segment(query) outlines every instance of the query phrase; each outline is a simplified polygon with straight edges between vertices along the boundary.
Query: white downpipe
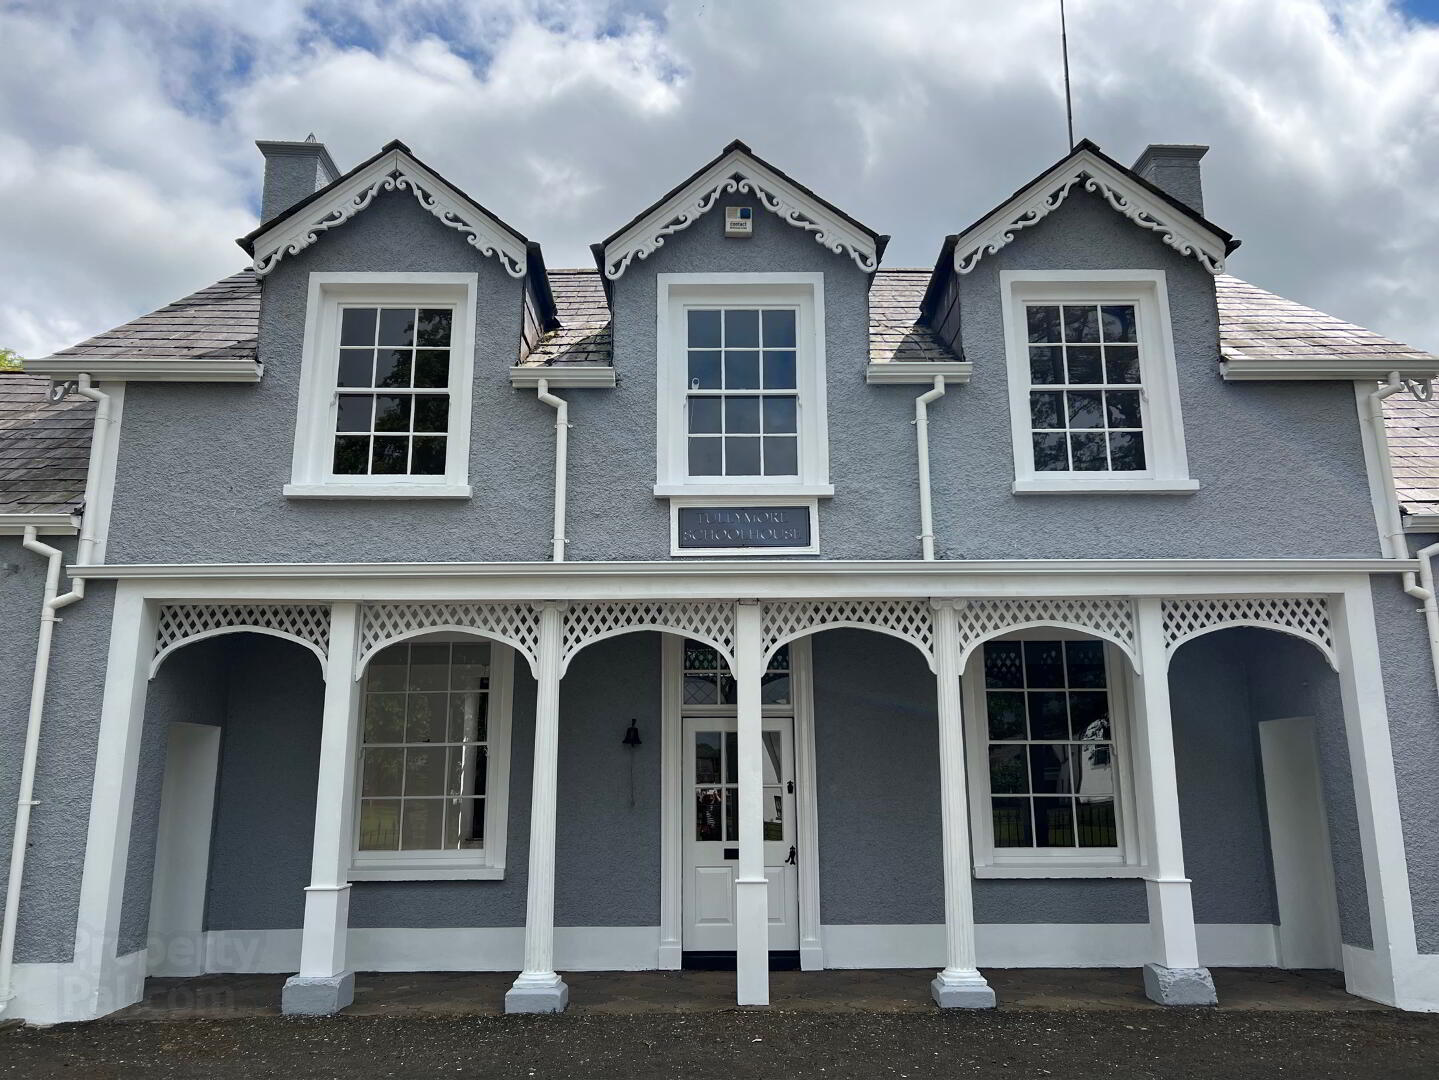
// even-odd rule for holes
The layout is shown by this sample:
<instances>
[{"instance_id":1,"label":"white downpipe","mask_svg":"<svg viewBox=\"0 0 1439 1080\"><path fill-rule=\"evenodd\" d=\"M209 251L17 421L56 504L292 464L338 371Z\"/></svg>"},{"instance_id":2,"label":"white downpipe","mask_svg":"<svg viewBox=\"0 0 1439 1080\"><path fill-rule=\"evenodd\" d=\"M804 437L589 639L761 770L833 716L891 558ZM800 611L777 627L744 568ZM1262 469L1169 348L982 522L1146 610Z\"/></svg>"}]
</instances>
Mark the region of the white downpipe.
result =
<instances>
[{"instance_id":1,"label":"white downpipe","mask_svg":"<svg viewBox=\"0 0 1439 1080\"><path fill-rule=\"evenodd\" d=\"M47 564L28 719L23 750L22 766L4 908L3 927L0 931L0 1014L4 1013L14 997L13 960L21 891L28 841L28 831L32 808L35 804L33 793L54 625L58 620L54 612L63 559L61 550L38 541L36 527L30 526L24 530L23 547L46 558Z\"/></svg>"},{"instance_id":2,"label":"white downpipe","mask_svg":"<svg viewBox=\"0 0 1439 1080\"><path fill-rule=\"evenodd\" d=\"M1436 596L1432 559L1439 550L1439 543L1434 543L1421 549L1415 554L1420 561L1420 579L1424 590L1428 595L1424 598L1423 607L1428 633L1432 664L1434 669L1436 682L1436 691L1439 691L1439 601Z\"/></svg>"},{"instance_id":3,"label":"white downpipe","mask_svg":"<svg viewBox=\"0 0 1439 1080\"><path fill-rule=\"evenodd\" d=\"M565 537L567 492L567 471L568 409L566 400L550 393L547 379L541 378L538 382L538 399L555 410L555 483L554 506L554 533L552 543L552 561L565 562L565 548L567 541Z\"/></svg>"},{"instance_id":4,"label":"white downpipe","mask_svg":"<svg viewBox=\"0 0 1439 1080\"><path fill-rule=\"evenodd\" d=\"M1387 558L1401 559L1407 556L1408 548L1398 501L1383 414L1383 400L1405 390L1414 391L1397 371L1391 372L1387 381L1365 398L1368 408L1366 418L1370 426L1379 478L1379 488L1383 495L1383 524L1381 528L1381 549ZM1423 601L1422 612L1425 619L1437 692L1439 692L1439 603L1436 598L1432 559L1439 550L1438 542L1416 552L1420 565L1417 582L1415 572L1405 572L1402 577L1405 594Z\"/></svg>"},{"instance_id":5,"label":"white downpipe","mask_svg":"<svg viewBox=\"0 0 1439 1080\"><path fill-rule=\"evenodd\" d=\"M933 387L915 399L915 418L913 422L916 428L918 467L920 499L922 559L926 561L933 561L935 557L929 452L927 405L945 395L945 376L936 375Z\"/></svg>"},{"instance_id":6,"label":"white downpipe","mask_svg":"<svg viewBox=\"0 0 1439 1080\"><path fill-rule=\"evenodd\" d=\"M26 527L22 547L45 558L47 563L29 711L24 748L3 919L0 925L0 1014L7 1010L14 997L14 950L31 812L36 802L33 795L54 628L59 619L55 612L84 598L86 581L82 578L72 579L71 591L57 596L64 557L59 549L39 541L36 527ZM81 373L75 393L97 403L84 495L84 507L75 558L76 565L88 565L93 558L99 517L95 503L105 471L112 397L94 387L90 375Z\"/></svg>"},{"instance_id":7,"label":"white downpipe","mask_svg":"<svg viewBox=\"0 0 1439 1080\"><path fill-rule=\"evenodd\" d=\"M93 387L90 374L81 373L78 378L77 394L97 403L85 489L85 504L75 558L75 565L87 565L91 563L95 546L99 515L95 505L105 469L105 457L109 444L109 427L111 411L111 396ZM52 610L63 608L84 598L86 581L82 578L73 578L70 591L49 601Z\"/></svg>"}]
</instances>

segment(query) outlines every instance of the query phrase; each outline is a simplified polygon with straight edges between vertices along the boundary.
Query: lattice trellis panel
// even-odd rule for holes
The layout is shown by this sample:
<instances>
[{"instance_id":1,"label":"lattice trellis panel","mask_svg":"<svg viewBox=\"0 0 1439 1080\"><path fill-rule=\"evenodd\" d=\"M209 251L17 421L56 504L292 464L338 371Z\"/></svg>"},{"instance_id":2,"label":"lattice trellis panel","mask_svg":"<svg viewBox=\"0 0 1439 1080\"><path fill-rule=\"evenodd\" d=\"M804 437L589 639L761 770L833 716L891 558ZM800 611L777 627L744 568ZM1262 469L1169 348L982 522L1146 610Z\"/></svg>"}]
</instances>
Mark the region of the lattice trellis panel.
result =
<instances>
[{"instance_id":1,"label":"lattice trellis panel","mask_svg":"<svg viewBox=\"0 0 1439 1080\"><path fill-rule=\"evenodd\" d=\"M765 603L763 615L763 634L766 659L782 644L815 630L846 627L868 629L892 635L911 642L923 653L929 666L934 670L932 612L928 601L901 599L861 599L857 600L802 600Z\"/></svg>"},{"instance_id":2,"label":"lattice trellis panel","mask_svg":"<svg viewBox=\"0 0 1439 1080\"><path fill-rule=\"evenodd\" d=\"M1170 653L1183 642L1206 633L1230 627L1253 626L1289 633L1311 642L1324 654L1331 667L1338 668L1332 628L1326 598L1311 596L1253 596L1247 597L1189 598L1165 599L1162 605L1165 642Z\"/></svg>"},{"instance_id":3,"label":"lattice trellis panel","mask_svg":"<svg viewBox=\"0 0 1439 1080\"><path fill-rule=\"evenodd\" d=\"M326 605L176 604L161 606L158 617L156 647L150 670L152 678L165 656L187 643L224 633L245 631L269 634L295 641L313 650L323 664L326 660L329 642L330 610Z\"/></svg>"},{"instance_id":4,"label":"lattice trellis panel","mask_svg":"<svg viewBox=\"0 0 1439 1080\"><path fill-rule=\"evenodd\" d=\"M601 639L632 631L653 630L682 634L713 645L730 666L734 666L734 607L731 601L584 601L572 603L566 610L560 672L566 671L572 658L585 646Z\"/></svg>"},{"instance_id":5,"label":"lattice trellis panel","mask_svg":"<svg viewBox=\"0 0 1439 1080\"><path fill-rule=\"evenodd\" d=\"M1135 661L1135 613L1133 603L1129 598L1095 597L1068 598L1001 598L963 601L958 608L961 659L966 658L979 643L1002 633L1032 626L1053 626L1075 629L1114 641Z\"/></svg>"},{"instance_id":6,"label":"lattice trellis panel","mask_svg":"<svg viewBox=\"0 0 1439 1080\"><path fill-rule=\"evenodd\" d=\"M533 672L537 670L539 645L539 606L523 602L434 603L407 603L364 605L360 637L360 657L355 677L360 677L370 657L381 648L398 640L426 632L450 629L463 631L468 630L497 639L513 647L525 657Z\"/></svg>"}]
</instances>

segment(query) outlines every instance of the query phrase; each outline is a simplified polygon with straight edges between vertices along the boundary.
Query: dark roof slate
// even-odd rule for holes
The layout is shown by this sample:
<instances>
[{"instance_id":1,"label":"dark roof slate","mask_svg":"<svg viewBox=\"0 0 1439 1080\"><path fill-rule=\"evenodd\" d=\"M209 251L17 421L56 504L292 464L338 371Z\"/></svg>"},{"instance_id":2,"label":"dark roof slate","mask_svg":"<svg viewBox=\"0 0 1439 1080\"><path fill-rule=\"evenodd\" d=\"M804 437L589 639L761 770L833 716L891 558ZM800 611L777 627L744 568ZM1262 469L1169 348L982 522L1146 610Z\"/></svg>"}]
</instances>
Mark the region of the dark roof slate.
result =
<instances>
[{"instance_id":1,"label":"dark roof slate","mask_svg":"<svg viewBox=\"0 0 1439 1080\"><path fill-rule=\"evenodd\" d=\"M612 362L611 316L600 276L596 270L562 269L549 271L548 276L554 299L559 327L546 332L539 340L535 348L521 363L526 366L587 364L609 366Z\"/></svg>"},{"instance_id":2,"label":"dark roof slate","mask_svg":"<svg viewBox=\"0 0 1439 1080\"><path fill-rule=\"evenodd\" d=\"M254 272L246 269L161 308L53 354L60 357L78 357L178 360L256 360L260 297L260 284Z\"/></svg>"},{"instance_id":3,"label":"dark roof slate","mask_svg":"<svg viewBox=\"0 0 1439 1080\"><path fill-rule=\"evenodd\" d=\"M50 378L15 372L0 373L0 514L74 512L83 500L95 404L86 398L73 395L58 403L49 401Z\"/></svg>"}]
</instances>

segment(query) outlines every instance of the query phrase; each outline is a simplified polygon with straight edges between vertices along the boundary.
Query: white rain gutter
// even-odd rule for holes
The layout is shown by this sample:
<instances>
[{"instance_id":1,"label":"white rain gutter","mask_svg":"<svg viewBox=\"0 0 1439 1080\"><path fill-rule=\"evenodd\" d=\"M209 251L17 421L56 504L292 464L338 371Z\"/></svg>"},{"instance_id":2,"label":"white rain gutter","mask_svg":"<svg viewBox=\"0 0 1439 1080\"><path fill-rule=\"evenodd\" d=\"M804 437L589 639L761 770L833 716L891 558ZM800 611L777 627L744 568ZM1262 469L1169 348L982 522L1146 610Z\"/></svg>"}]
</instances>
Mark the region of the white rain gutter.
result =
<instances>
[{"instance_id":1,"label":"white rain gutter","mask_svg":"<svg viewBox=\"0 0 1439 1080\"><path fill-rule=\"evenodd\" d=\"M47 564L29 711L25 739L3 919L0 925L0 1015L6 1011L14 997L14 949L26 857L31 809L37 804L33 794L54 629L59 619L55 612L84 598L87 579L73 577L71 591L57 596L64 557L59 549L40 542L36 526L26 526L22 547L46 558ZM75 392L97 404L85 489L82 522L74 561L78 565L89 565L96 545L97 495L104 472L111 407L111 396L93 387L91 376L82 372Z\"/></svg>"},{"instance_id":2,"label":"white rain gutter","mask_svg":"<svg viewBox=\"0 0 1439 1080\"><path fill-rule=\"evenodd\" d=\"M1386 558L1401 559L1408 557L1408 548L1398 501L1383 413L1383 400L1402 391L1409 391L1416 399L1427 400L1433 395L1432 382L1419 383L1402 379L1398 371L1394 371L1380 387L1366 396L1367 410L1366 419L1370 427L1376 467L1379 473L1377 484L1382 496L1378 505L1382 507L1381 549ZM1439 550L1439 544L1433 544L1414 554L1419 561L1418 581L1414 572L1405 572L1401 580L1406 594L1422 601L1437 692L1439 692L1439 605L1436 601L1432 558Z\"/></svg>"},{"instance_id":3,"label":"white rain gutter","mask_svg":"<svg viewBox=\"0 0 1439 1080\"><path fill-rule=\"evenodd\" d=\"M26 527L22 543L24 548L47 558L47 564L28 719L23 750L21 774L4 907L3 926L0 930L0 1014L4 1013L14 997L13 959L31 811L35 803L33 791L54 626L58 620L54 612L63 560L62 551L38 540L36 527Z\"/></svg>"},{"instance_id":4,"label":"white rain gutter","mask_svg":"<svg viewBox=\"0 0 1439 1080\"><path fill-rule=\"evenodd\" d=\"M565 548L567 541L565 537L567 492L567 447L569 423L567 401L549 392L549 379L540 378L537 385L539 401L555 409L555 483L554 506L554 533L552 541L552 562L565 562Z\"/></svg>"},{"instance_id":5,"label":"white rain gutter","mask_svg":"<svg viewBox=\"0 0 1439 1080\"><path fill-rule=\"evenodd\" d=\"M945 395L945 376L936 374L933 387L915 399L915 418L913 422L916 428L921 524L922 531L919 537L922 545L922 557L926 562L935 560L927 411L928 404Z\"/></svg>"}]
</instances>

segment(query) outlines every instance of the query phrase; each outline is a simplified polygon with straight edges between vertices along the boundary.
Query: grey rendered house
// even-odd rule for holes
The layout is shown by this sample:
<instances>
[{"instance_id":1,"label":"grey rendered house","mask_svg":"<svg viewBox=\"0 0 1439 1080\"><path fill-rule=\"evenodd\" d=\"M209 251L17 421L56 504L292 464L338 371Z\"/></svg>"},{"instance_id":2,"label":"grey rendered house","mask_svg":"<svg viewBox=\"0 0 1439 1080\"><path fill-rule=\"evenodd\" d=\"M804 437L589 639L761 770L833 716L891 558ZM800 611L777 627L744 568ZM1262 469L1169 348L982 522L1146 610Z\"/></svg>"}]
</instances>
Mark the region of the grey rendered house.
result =
<instances>
[{"instance_id":1,"label":"grey rendered house","mask_svg":"<svg viewBox=\"0 0 1439 1080\"><path fill-rule=\"evenodd\" d=\"M1267 293L1225 272L1236 243L1202 208L1198 147L1153 146L1129 169L1086 142L974 223L937 222L933 269L882 268L886 238L736 142L594 246L595 268L548 270L538 246L395 142L345 173L312 141L265 144L264 222L242 241L250 268L0 380L0 590L6 619L0 727L1 830L11 861L0 966L4 1015L42 1022L100 1016L138 999L146 973L287 972L286 1011L331 1013L349 1002L355 971L514 971L510 1011L562 1010L566 971L733 966L738 1003L766 1004L770 968L910 968L940 1006L993 1005L986 969L1128 966L1158 1002L1213 1002L1212 966L1342 969L1350 992L1412 1010L1439 1010L1439 727L1432 576L1407 543L1384 430L1439 371L1439 360Z\"/></svg>"}]
</instances>

